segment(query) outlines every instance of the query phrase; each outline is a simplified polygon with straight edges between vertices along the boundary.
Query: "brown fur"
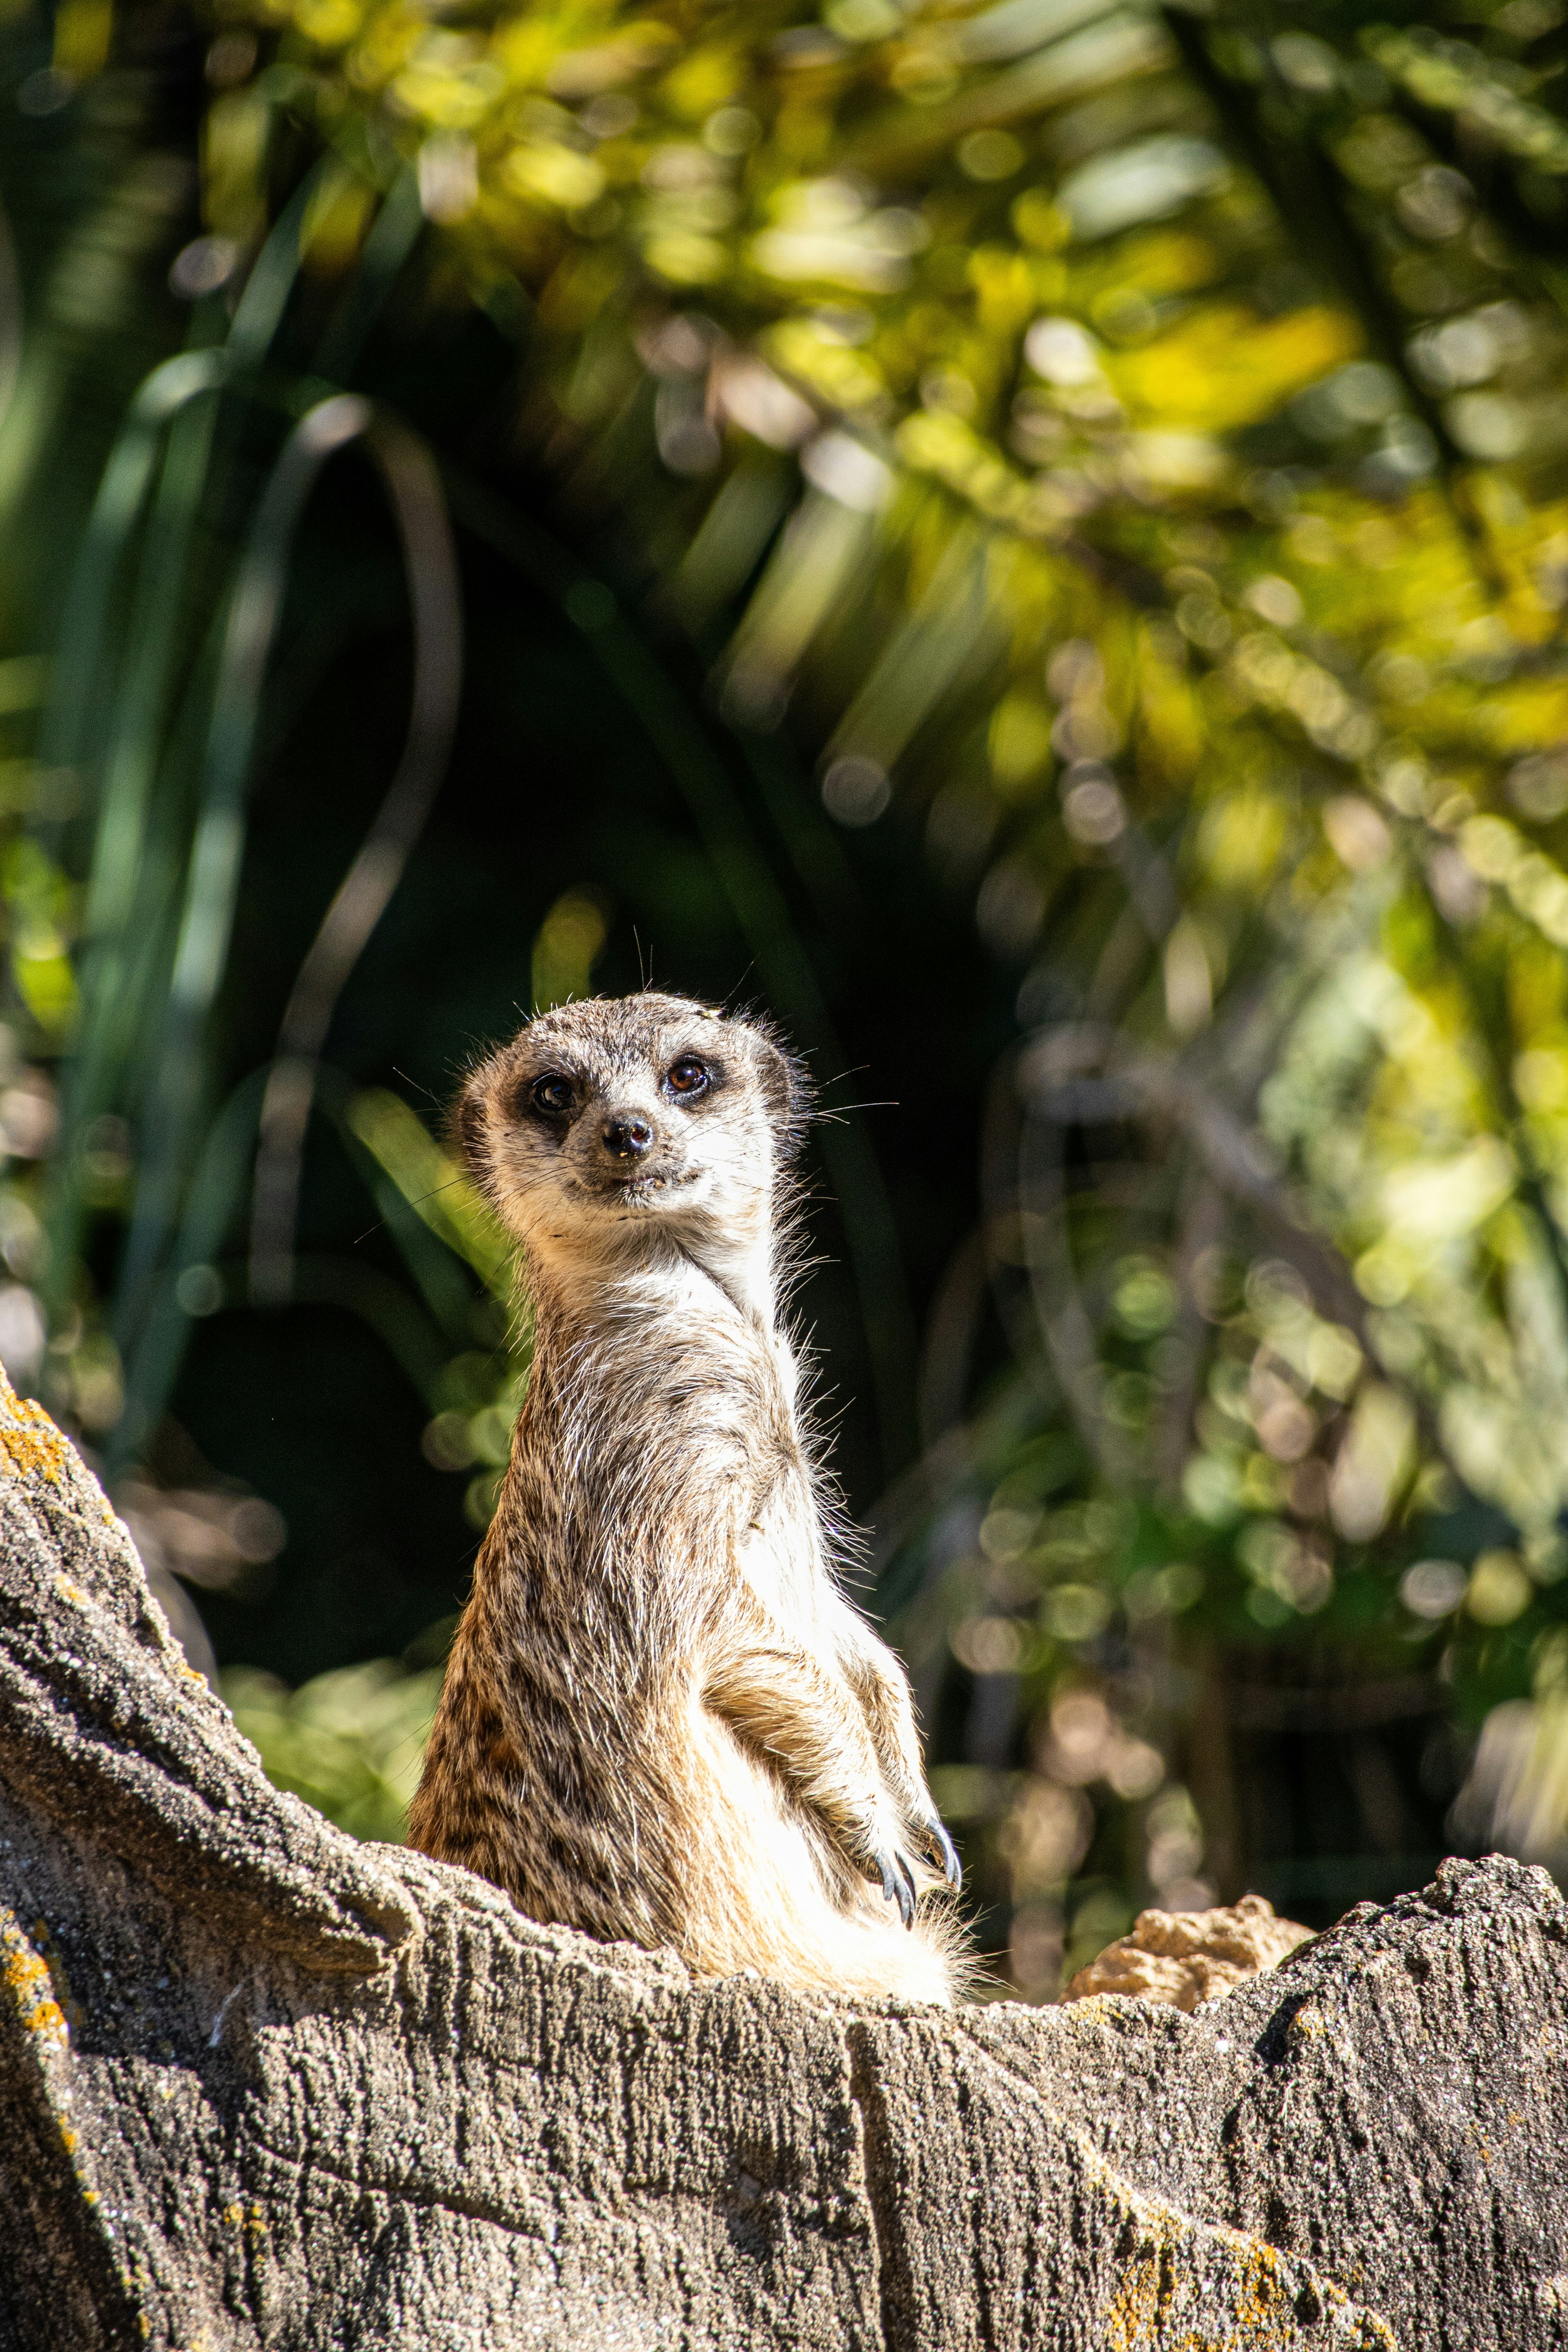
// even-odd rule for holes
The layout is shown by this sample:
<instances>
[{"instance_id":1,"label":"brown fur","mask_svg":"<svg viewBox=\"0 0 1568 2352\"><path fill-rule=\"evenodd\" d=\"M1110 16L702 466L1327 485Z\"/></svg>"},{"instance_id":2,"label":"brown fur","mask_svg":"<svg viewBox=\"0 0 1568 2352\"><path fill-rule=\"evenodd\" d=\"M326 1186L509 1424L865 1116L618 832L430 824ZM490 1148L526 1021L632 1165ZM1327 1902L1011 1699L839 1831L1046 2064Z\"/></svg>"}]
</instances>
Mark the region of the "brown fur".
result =
<instances>
[{"instance_id":1,"label":"brown fur","mask_svg":"<svg viewBox=\"0 0 1568 2352\"><path fill-rule=\"evenodd\" d=\"M781 1235L806 1097L799 1071L759 1021L724 1019L685 999L651 993L573 1005L539 1016L473 1073L454 1121L470 1171L522 1246L535 1328L533 1367L493 1526L480 1551L410 1822L414 1845L493 1879L530 1915L610 1938L675 1947L699 1973L759 1972L830 1993L951 1999L960 1942L930 1858L952 1857L924 1784L908 1685L900 1665L841 1593L830 1567L831 1505L802 1414L798 1362L778 1319ZM570 1115L540 1105L535 1087L568 1081ZM690 1064L708 1080L678 1093Z\"/></svg>"}]
</instances>

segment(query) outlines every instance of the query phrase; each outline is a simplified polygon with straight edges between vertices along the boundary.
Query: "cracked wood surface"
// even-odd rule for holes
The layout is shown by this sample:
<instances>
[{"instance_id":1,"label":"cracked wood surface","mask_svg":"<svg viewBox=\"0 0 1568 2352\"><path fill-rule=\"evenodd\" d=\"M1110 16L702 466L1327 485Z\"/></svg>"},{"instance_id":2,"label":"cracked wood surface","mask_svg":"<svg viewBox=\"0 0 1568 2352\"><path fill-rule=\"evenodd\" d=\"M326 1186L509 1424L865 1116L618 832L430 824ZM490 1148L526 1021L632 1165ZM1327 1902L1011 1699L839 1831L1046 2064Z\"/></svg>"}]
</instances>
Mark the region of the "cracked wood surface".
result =
<instances>
[{"instance_id":1,"label":"cracked wood surface","mask_svg":"<svg viewBox=\"0 0 1568 2352\"><path fill-rule=\"evenodd\" d=\"M484 1882L395 1848L360 1845L268 1783L223 1706L184 1665L101 1492L45 1416L4 1390L0 1421L0 2347L84 2352L101 2347L508 2352L511 2349L959 2352L1033 2346L1112 2352L1250 2352L1568 2347L1568 1914L1546 1875L1509 1862L1448 1863L1426 1892L1359 1910L1270 1974L1192 2016L1110 1995L1045 2011L1006 2004L956 2012L810 2001L753 1979L694 1982L678 1961L529 1923Z\"/></svg>"}]
</instances>

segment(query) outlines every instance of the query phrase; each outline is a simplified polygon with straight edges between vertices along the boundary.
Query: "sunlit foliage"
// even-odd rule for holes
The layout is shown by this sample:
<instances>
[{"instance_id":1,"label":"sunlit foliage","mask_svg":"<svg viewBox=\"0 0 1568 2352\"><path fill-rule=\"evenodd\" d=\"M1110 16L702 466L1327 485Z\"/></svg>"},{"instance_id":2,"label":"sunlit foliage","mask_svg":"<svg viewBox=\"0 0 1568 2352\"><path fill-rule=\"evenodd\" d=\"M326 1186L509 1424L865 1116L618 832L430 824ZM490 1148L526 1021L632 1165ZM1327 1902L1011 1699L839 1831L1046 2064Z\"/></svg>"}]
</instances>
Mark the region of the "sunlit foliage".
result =
<instances>
[{"instance_id":1,"label":"sunlit foliage","mask_svg":"<svg viewBox=\"0 0 1568 2352\"><path fill-rule=\"evenodd\" d=\"M1362 1725L1447 1703L1465 1725L1540 1691L1489 1786L1531 1853L1561 1842L1561 1622L1568 1613L1568 330L1560 249L1568 196L1557 0L1477 0L1394 28L1365 9L1199 12L1047 0L964 7L418 6L398 0L224 8L208 56L202 235L174 265L213 384L249 382L298 271L337 301L310 379L279 395L299 425L254 512L252 593L288 559L279 476L369 421L331 402L353 382L355 301L382 299L421 228L435 224L431 310L479 304L517 344L517 442L619 532L619 574L569 592L585 633L643 609L700 649L725 722L805 746L827 814L847 829L920 817L932 865L1016 977L1018 1035L992 1087L983 1227L934 1314L921 1372L924 1457L894 1491L877 1531L882 1596L935 1711L961 1717L938 1773L1023 1990L1040 1995L1150 1895L1197 1902L1247 1856L1227 1721ZM10 803L35 815L4 864L15 988L40 1041L75 1044L53 1206L16 1185L0 1326L53 1302L49 1394L135 1448L120 1400L153 1415L223 1224L174 1241L198 1153L194 1027L164 1011L168 1144L141 1145L115 1351L77 1275L84 1220L131 1197L113 1085L128 989L172 1007L180 942L130 974L137 913L109 826L157 809L122 760L131 688L167 695L153 610L132 614L121 691L89 759L59 700ZM500 1317L497 1274L411 1112L365 1097L338 1109L392 1208L466 1263ZM459 1474L482 1524L527 1362L519 1342L498 1390L492 1355L458 1349L431 1390L430 1457ZM102 814L87 913L49 845L48 778L91 766ZM216 684L204 809L239 791L259 686L241 646ZM605 920L581 894L554 909L533 950L541 1002L587 985ZM162 842L198 929L213 895L198 814ZM204 460L195 391L163 444L163 484ZM43 1082L19 1070L5 1106L47 1149ZM165 373L139 411L148 450L188 388ZM425 492L385 461L412 547ZM223 917L187 953L216 975ZM103 692L73 654L68 693Z\"/></svg>"}]
</instances>

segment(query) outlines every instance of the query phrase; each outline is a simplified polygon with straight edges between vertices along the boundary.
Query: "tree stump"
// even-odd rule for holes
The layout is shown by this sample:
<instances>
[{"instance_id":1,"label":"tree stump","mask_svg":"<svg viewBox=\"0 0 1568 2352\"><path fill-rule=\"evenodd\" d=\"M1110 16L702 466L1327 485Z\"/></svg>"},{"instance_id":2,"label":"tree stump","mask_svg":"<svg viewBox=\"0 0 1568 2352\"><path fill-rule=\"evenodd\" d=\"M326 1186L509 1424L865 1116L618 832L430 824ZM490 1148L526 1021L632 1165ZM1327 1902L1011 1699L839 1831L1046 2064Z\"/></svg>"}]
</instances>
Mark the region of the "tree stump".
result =
<instances>
[{"instance_id":1,"label":"tree stump","mask_svg":"<svg viewBox=\"0 0 1568 2352\"><path fill-rule=\"evenodd\" d=\"M695 1981L677 1959L531 1924L481 1880L393 1847L361 1845L267 1781L254 1752L173 1641L122 1525L45 1414L0 1392L0 2347L470 2352L586 2346L595 2352L1049 2347L1124 2352L1568 2346L1568 1916L1546 1874L1505 1860L1447 1863L1426 1892L1357 1911L1283 1964L1194 2015L1113 1995L1047 2011L1005 2004L954 2012L802 1999L756 1979Z\"/></svg>"}]
</instances>

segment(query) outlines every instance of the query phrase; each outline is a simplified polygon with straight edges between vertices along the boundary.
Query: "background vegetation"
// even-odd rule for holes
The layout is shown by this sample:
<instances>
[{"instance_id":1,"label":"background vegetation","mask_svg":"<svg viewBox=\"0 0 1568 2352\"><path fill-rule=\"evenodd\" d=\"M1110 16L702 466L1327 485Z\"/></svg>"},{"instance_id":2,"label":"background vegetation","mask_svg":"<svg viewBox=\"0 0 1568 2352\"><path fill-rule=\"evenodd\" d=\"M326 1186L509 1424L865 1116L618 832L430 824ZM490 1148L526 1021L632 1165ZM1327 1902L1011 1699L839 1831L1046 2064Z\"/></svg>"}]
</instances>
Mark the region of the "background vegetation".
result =
<instances>
[{"instance_id":1,"label":"background vegetation","mask_svg":"<svg viewBox=\"0 0 1568 2352\"><path fill-rule=\"evenodd\" d=\"M0 861L9 971L0 1128L0 1358L94 1447L194 1646L211 1635L234 1706L276 1774L365 1835L397 1835L449 1631L527 1373L494 1238L433 1139L461 1057L533 1003L658 980L772 1007L822 1083L805 1314L822 1348L851 1505L870 1528L867 1595L909 1657L997 1979L1038 1999L1151 1898L1181 1906L1255 1886L1313 1921L1421 1880L1445 1845L1500 1843L1561 1866L1568 1851L1568 752L1567 50L1561 0L1322 5L750 0L253 0L197 16L171 0L10 5L0 26Z\"/></svg>"}]
</instances>

